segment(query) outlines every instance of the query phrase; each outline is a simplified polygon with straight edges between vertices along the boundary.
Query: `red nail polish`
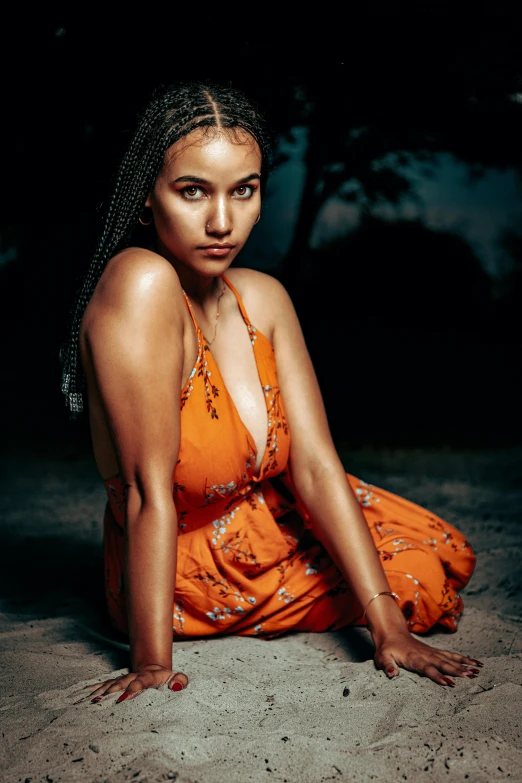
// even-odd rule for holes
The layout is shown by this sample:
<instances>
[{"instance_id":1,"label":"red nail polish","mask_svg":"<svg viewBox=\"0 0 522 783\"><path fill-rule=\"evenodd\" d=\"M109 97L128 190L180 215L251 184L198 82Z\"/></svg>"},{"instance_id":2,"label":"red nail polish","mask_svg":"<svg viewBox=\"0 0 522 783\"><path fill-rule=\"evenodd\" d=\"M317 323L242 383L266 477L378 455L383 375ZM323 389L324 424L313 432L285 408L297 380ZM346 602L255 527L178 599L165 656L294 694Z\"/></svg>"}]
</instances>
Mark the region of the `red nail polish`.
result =
<instances>
[{"instance_id":1,"label":"red nail polish","mask_svg":"<svg viewBox=\"0 0 522 783\"><path fill-rule=\"evenodd\" d=\"M472 679L477 678L477 675L476 674L472 674L467 676L469 677L467 678Z\"/></svg>"},{"instance_id":2,"label":"red nail polish","mask_svg":"<svg viewBox=\"0 0 522 783\"><path fill-rule=\"evenodd\" d=\"M449 685L454 687L455 685L455 684L452 680L447 677L443 677L444 681Z\"/></svg>"},{"instance_id":3,"label":"red nail polish","mask_svg":"<svg viewBox=\"0 0 522 783\"><path fill-rule=\"evenodd\" d=\"M101 701L102 697L100 696L98 697L96 697L91 700L91 703L96 703L100 701Z\"/></svg>"},{"instance_id":4,"label":"red nail polish","mask_svg":"<svg viewBox=\"0 0 522 783\"><path fill-rule=\"evenodd\" d=\"M474 664L482 667L485 665L481 662L475 659L470 659Z\"/></svg>"},{"instance_id":5,"label":"red nail polish","mask_svg":"<svg viewBox=\"0 0 522 783\"><path fill-rule=\"evenodd\" d=\"M389 668L385 671L387 671L387 674L392 675L394 674L395 670L394 668Z\"/></svg>"},{"instance_id":6,"label":"red nail polish","mask_svg":"<svg viewBox=\"0 0 522 783\"><path fill-rule=\"evenodd\" d=\"M116 703L119 703L126 699L130 696L130 693L126 692L127 693L123 693L117 700Z\"/></svg>"},{"instance_id":7,"label":"red nail polish","mask_svg":"<svg viewBox=\"0 0 522 783\"><path fill-rule=\"evenodd\" d=\"M177 681L173 683L172 688L173 691L179 691L183 689L183 685L179 682Z\"/></svg>"}]
</instances>

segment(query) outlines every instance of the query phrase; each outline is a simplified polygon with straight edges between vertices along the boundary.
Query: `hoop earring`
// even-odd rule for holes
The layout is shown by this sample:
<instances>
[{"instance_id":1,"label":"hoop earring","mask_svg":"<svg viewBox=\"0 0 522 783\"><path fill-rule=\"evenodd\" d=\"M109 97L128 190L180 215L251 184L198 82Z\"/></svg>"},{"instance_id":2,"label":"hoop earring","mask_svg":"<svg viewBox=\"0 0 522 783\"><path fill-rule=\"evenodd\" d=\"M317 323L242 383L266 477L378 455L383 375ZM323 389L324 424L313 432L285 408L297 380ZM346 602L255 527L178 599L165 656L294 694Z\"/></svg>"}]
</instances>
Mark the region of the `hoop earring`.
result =
<instances>
[{"instance_id":1,"label":"hoop earring","mask_svg":"<svg viewBox=\"0 0 522 783\"><path fill-rule=\"evenodd\" d=\"M149 221L147 222L143 220L141 214L138 220L140 224L145 227L150 225L151 224L153 220L153 215L151 210L151 215ZM147 207L146 207L143 209L151 209Z\"/></svg>"}]
</instances>

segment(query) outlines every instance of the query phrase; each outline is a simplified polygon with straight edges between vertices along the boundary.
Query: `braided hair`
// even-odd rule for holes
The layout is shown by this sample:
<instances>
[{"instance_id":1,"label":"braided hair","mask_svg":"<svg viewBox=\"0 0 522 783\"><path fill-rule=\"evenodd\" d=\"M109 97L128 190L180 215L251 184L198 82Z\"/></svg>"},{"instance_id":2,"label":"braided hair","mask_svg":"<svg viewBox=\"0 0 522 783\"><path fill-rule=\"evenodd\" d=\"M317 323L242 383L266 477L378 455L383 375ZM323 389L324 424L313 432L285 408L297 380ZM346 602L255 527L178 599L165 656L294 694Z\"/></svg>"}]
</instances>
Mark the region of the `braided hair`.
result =
<instances>
[{"instance_id":1,"label":"braided hair","mask_svg":"<svg viewBox=\"0 0 522 783\"><path fill-rule=\"evenodd\" d=\"M72 421L83 411L84 374L78 358L78 345L81 322L86 308L107 263L114 254L131 245L147 197L154 184L163 163L165 154L169 147L198 128L233 129L247 131L258 143L262 155L261 188L264 193L270 162L270 141L264 118L256 105L241 92L233 88L204 82L189 82L157 88L148 105L139 117L137 126L119 166L111 199L108 205L99 239L71 310L68 334L60 350L62 369L61 389Z\"/></svg>"}]
</instances>

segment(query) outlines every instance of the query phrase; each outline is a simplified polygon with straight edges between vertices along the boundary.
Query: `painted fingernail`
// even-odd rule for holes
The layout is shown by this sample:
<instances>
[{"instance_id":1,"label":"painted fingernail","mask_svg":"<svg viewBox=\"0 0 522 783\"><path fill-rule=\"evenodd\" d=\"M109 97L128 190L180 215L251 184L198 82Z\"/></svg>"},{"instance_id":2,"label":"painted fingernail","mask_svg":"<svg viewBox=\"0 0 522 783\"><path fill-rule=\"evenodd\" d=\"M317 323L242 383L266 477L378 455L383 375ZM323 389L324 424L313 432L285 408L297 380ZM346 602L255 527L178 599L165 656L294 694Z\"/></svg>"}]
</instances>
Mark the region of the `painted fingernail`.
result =
<instances>
[{"instance_id":1,"label":"painted fingernail","mask_svg":"<svg viewBox=\"0 0 522 783\"><path fill-rule=\"evenodd\" d=\"M395 673L395 669L391 667L386 670L386 671L388 675L393 675Z\"/></svg>"},{"instance_id":2,"label":"painted fingernail","mask_svg":"<svg viewBox=\"0 0 522 783\"><path fill-rule=\"evenodd\" d=\"M475 659L470 659L474 664L481 667L485 664Z\"/></svg>"},{"instance_id":3,"label":"painted fingernail","mask_svg":"<svg viewBox=\"0 0 522 783\"><path fill-rule=\"evenodd\" d=\"M476 674L472 674L467 676L469 677L467 678L472 679L477 678L477 675Z\"/></svg>"},{"instance_id":4,"label":"painted fingernail","mask_svg":"<svg viewBox=\"0 0 522 783\"><path fill-rule=\"evenodd\" d=\"M171 689L174 691L179 691L183 689L183 685L180 682L176 681L173 684Z\"/></svg>"},{"instance_id":5,"label":"painted fingernail","mask_svg":"<svg viewBox=\"0 0 522 783\"><path fill-rule=\"evenodd\" d=\"M444 681L449 685L454 687L456 683L447 677L443 677Z\"/></svg>"},{"instance_id":6,"label":"painted fingernail","mask_svg":"<svg viewBox=\"0 0 522 783\"><path fill-rule=\"evenodd\" d=\"M98 697L96 697L91 700L91 703L96 703L102 700L102 697L100 696Z\"/></svg>"},{"instance_id":7,"label":"painted fingernail","mask_svg":"<svg viewBox=\"0 0 522 783\"><path fill-rule=\"evenodd\" d=\"M119 703L128 698L131 694L127 692L125 693L124 693L117 699L116 703Z\"/></svg>"}]
</instances>

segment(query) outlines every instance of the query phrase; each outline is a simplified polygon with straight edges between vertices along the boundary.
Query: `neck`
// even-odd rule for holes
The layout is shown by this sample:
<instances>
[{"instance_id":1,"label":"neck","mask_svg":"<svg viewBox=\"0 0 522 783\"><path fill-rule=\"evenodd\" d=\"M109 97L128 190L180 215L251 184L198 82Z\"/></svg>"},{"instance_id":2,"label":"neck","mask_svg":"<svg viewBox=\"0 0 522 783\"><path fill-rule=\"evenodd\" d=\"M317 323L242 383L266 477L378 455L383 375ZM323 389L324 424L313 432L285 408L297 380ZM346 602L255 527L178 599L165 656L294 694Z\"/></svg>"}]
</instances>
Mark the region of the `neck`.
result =
<instances>
[{"instance_id":1,"label":"neck","mask_svg":"<svg viewBox=\"0 0 522 783\"><path fill-rule=\"evenodd\" d=\"M200 274L193 270L189 269L175 258L164 248L158 243L156 250L170 262L177 272L182 288L192 301L196 303L204 310L205 304L208 300L214 301L216 297L221 291L224 283L221 279L221 275L217 274L209 276Z\"/></svg>"},{"instance_id":2,"label":"neck","mask_svg":"<svg viewBox=\"0 0 522 783\"><path fill-rule=\"evenodd\" d=\"M176 267L182 288L189 297L192 302L196 303L204 310L208 301L209 306L214 306L216 296L220 294L223 288L224 282L219 274L211 277L203 276L192 273L187 275L185 268L180 270Z\"/></svg>"}]
</instances>

